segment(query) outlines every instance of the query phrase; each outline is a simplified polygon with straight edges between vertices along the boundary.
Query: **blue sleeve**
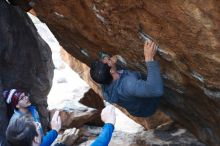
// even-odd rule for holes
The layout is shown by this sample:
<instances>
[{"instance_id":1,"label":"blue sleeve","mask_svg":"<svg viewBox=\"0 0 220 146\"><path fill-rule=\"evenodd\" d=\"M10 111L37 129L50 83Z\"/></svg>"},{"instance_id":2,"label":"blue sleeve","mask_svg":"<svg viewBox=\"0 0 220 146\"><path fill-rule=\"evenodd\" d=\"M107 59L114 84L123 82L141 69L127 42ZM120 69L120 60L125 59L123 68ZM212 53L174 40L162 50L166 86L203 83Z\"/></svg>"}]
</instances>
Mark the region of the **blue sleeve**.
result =
<instances>
[{"instance_id":1,"label":"blue sleeve","mask_svg":"<svg viewBox=\"0 0 220 146\"><path fill-rule=\"evenodd\" d=\"M111 139L114 128L114 125L110 124L111 123L106 123L103 127L102 131L98 137L96 139L91 145L92 146L108 146L109 143Z\"/></svg>"},{"instance_id":2,"label":"blue sleeve","mask_svg":"<svg viewBox=\"0 0 220 146\"><path fill-rule=\"evenodd\" d=\"M164 91L163 87L163 83L160 72L159 63L155 61L149 61L151 62L146 62L147 68L148 69L147 80L139 79L141 78L136 78L132 76L125 77L124 81L123 82L123 90L125 95L137 97L157 97L162 96Z\"/></svg>"},{"instance_id":3,"label":"blue sleeve","mask_svg":"<svg viewBox=\"0 0 220 146\"><path fill-rule=\"evenodd\" d=\"M42 142L40 146L49 146L53 143L56 138L57 138L58 134L56 130L52 130L48 132L43 138Z\"/></svg>"},{"instance_id":4,"label":"blue sleeve","mask_svg":"<svg viewBox=\"0 0 220 146\"><path fill-rule=\"evenodd\" d=\"M37 111L35 106L29 106L28 109L30 111L33 118L36 124L37 122L40 126L39 129L42 136L44 136L44 134L42 126L40 121L40 117L38 111Z\"/></svg>"}]
</instances>

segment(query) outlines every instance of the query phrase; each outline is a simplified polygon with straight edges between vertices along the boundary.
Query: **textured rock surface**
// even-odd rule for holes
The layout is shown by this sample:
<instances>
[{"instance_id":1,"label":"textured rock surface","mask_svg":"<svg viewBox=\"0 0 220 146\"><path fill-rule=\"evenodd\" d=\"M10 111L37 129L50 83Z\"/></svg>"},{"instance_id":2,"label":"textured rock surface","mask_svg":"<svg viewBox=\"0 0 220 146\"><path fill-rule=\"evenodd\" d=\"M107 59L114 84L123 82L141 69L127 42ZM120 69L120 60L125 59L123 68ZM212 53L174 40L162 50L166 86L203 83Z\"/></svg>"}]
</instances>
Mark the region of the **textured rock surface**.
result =
<instances>
[{"instance_id":1,"label":"textured rock surface","mask_svg":"<svg viewBox=\"0 0 220 146\"><path fill-rule=\"evenodd\" d=\"M34 105L38 105L38 110L40 114L42 123L46 127L48 123L47 119L48 115L46 97L52 85L53 71L54 66L53 66L50 48L38 34L33 24L29 18L26 13L17 7L10 6L5 0L0 0L0 80L0 88L1 94L4 89L13 88L20 88L28 91L31 95L31 101ZM5 127L7 123L5 115L6 111L5 104L2 100L2 94L0 100L0 122L1 120L0 129L0 143L3 145L1 141L6 139L1 139L5 132Z\"/></svg>"},{"instance_id":2,"label":"textured rock surface","mask_svg":"<svg viewBox=\"0 0 220 146\"><path fill-rule=\"evenodd\" d=\"M87 107L77 102L77 101L72 100L70 101L66 101L61 104L62 105L57 106L57 109L60 110L60 114L62 126L62 129L66 129L76 127L80 127L84 124L90 121L95 118L97 118L97 113L99 112L95 109ZM54 114L54 110L51 110L50 118Z\"/></svg>"},{"instance_id":3,"label":"textured rock surface","mask_svg":"<svg viewBox=\"0 0 220 146\"><path fill-rule=\"evenodd\" d=\"M115 131L109 144L109 146L171 146L169 145L176 146L204 146L204 144L200 143L194 136L184 129L173 128L173 129L168 130L164 131L154 130L143 131L135 133L128 133L121 131ZM101 129L96 127L89 127L83 126L85 127L81 128L81 132L83 133L84 138L80 138L85 140L88 139L88 141L81 143L80 146L89 146L91 143L95 138L93 137L98 136L99 132L100 134Z\"/></svg>"},{"instance_id":4,"label":"textured rock surface","mask_svg":"<svg viewBox=\"0 0 220 146\"><path fill-rule=\"evenodd\" d=\"M163 102L164 111L187 128L203 141L210 145L220 145L220 128L218 123L220 120L220 78L218 77L220 70L220 44L218 40L220 39L219 31L220 23L219 17L220 13L220 2L212 0L208 1L200 0L159 1L150 0L146 1L140 0L125 0L121 1L113 0L63 1L58 1L49 0L45 1L40 1L36 6L36 10L38 14L50 27L64 48L79 60L88 64L93 59L97 56L98 51L104 50L113 54L120 54L126 59L130 67L139 70L144 70L142 53L143 42L139 39L138 29L142 25L143 31L155 39L160 45L161 49L157 58L160 62L166 86L165 100Z\"/></svg>"},{"instance_id":5,"label":"textured rock surface","mask_svg":"<svg viewBox=\"0 0 220 146\"><path fill-rule=\"evenodd\" d=\"M72 129L66 129L62 134L58 135L58 138L57 138L55 142L54 140L54 144L59 143L63 143L67 146L74 146L76 142L76 141L79 137L79 134L80 130L75 128L70 128Z\"/></svg>"}]
</instances>

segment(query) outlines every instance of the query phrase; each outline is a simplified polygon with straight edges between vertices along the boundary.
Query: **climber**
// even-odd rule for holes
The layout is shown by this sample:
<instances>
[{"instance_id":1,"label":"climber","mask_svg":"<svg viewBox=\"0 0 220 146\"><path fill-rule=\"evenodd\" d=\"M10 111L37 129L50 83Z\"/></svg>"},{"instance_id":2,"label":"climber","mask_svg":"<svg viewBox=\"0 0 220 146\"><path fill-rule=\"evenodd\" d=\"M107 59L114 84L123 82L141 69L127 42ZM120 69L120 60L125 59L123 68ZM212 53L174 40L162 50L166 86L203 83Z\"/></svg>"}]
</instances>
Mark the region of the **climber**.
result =
<instances>
[{"instance_id":1,"label":"climber","mask_svg":"<svg viewBox=\"0 0 220 146\"><path fill-rule=\"evenodd\" d=\"M103 127L102 131L96 139L91 145L92 146L108 146L109 143L111 139L113 131L114 131L114 127L116 119L115 110L114 106L110 105L108 106L107 106L102 110L101 117L102 121L106 124Z\"/></svg>"},{"instance_id":2,"label":"climber","mask_svg":"<svg viewBox=\"0 0 220 146\"><path fill-rule=\"evenodd\" d=\"M40 137L44 137L44 136L43 130L41 125L40 118L35 106L32 106L30 101L29 99L29 95L25 91L16 89L11 89L9 90L5 90L3 93L3 97L4 97L6 102L10 107L14 109L14 113L11 118L9 124L10 125L16 124L15 123L15 121L21 117L21 116L26 115L30 115L33 119L38 128L38 133ZM43 143L43 145L48 143L51 144L51 140L48 140L47 135L45 140L45 138L44 138ZM53 131L49 132L54 135L54 133L57 134L57 132Z\"/></svg>"},{"instance_id":3,"label":"climber","mask_svg":"<svg viewBox=\"0 0 220 146\"><path fill-rule=\"evenodd\" d=\"M6 131L6 139L9 144L13 146L50 146L54 141L57 138L59 130L61 129L61 122L59 114L59 111L56 111L53 116L52 120L51 121L51 126L52 130L50 130L42 139L40 132L39 133L39 128L38 126L31 116L27 114L20 117L10 122L8 127Z\"/></svg>"},{"instance_id":4,"label":"climber","mask_svg":"<svg viewBox=\"0 0 220 146\"><path fill-rule=\"evenodd\" d=\"M144 45L144 55L146 64L148 71L147 77L142 74L138 72L127 70L117 70L116 66L114 61L110 58L106 61L101 60L97 60L92 63L90 71L90 75L93 80L98 83L101 84L103 93L104 99L113 104L117 104L122 107L126 109L131 115L139 117L146 117L150 116L154 114L159 105L160 99L164 92L163 85L158 62L153 60L157 50L157 47L155 43L151 41L146 41Z\"/></svg>"}]
</instances>

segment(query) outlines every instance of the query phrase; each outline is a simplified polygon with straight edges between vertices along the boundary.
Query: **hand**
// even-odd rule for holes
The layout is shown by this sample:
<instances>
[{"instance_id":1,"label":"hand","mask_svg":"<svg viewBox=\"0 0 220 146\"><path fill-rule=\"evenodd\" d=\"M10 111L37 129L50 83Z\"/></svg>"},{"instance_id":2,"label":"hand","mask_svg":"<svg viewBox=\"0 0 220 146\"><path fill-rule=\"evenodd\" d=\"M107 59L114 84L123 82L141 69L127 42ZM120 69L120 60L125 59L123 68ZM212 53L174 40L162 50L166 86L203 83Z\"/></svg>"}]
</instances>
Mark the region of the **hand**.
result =
<instances>
[{"instance_id":1,"label":"hand","mask_svg":"<svg viewBox=\"0 0 220 146\"><path fill-rule=\"evenodd\" d=\"M144 54L145 60L146 62L151 61L153 61L153 58L156 53L157 49L156 48L156 44L154 42L150 41L146 41L144 45Z\"/></svg>"},{"instance_id":2,"label":"hand","mask_svg":"<svg viewBox=\"0 0 220 146\"><path fill-rule=\"evenodd\" d=\"M110 106L106 106L102 111L101 114L101 118L104 123L109 123L114 125L116 120L116 118L115 109L113 105L108 105Z\"/></svg>"},{"instance_id":3,"label":"hand","mask_svg":"<svg viewBox=\"0 0 220 146\"><path fill-rule=\"evenodd\" d=\"M118 55L115 55L110 58L112 63L112 64L116 64L116 63L118 59L118 56L117 58Z\"/></svg>"},{"instance_id":4,"label":"hand","mask_svg":"<svg viewBox=\"0 0 220 146\"><path fill-rule=\"evenodd\" d=\"M59 111L56 111L53 116L51 122L51 127L52 129L57 131L58 133L60 131L61 127L61 119L59 115Z\"/></svg>"}]
</instances>

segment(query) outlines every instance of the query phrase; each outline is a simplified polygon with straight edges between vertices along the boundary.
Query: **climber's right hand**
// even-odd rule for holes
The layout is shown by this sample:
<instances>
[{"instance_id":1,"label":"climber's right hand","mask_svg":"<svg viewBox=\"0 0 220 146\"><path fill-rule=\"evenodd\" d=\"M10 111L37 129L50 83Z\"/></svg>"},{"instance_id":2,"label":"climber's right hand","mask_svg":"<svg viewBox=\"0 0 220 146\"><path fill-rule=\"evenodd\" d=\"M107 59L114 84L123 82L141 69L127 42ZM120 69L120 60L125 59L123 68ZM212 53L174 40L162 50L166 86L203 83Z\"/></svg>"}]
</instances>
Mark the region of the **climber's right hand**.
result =
<instances>
[{"instance_id":1,"label":"climber's right hand","mask_svg":"<svg viewBox=\"0 0 220 146\"><path fill-rule=\"evenodd\" d=\"M150 40L151 41L146 41L144 45L144 55L146 63L147 62L155 60L154 59L154 55L155 55L157 50L157 46L155 42L154 44L154 42Z\"/></svg>"}]
</instances>

